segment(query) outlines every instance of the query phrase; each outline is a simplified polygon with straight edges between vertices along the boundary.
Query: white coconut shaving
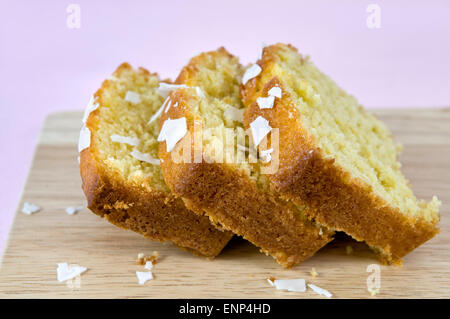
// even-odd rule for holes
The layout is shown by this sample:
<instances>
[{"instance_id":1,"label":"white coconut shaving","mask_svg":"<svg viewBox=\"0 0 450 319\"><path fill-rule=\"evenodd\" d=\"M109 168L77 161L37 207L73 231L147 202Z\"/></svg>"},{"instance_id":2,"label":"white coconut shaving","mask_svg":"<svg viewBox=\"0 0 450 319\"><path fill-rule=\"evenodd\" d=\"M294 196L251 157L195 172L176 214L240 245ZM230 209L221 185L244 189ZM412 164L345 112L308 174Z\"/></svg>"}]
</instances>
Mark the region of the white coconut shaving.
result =
<instances>
[{"instance_id":1,"label":"white coconut shaving","mask_svg":"<svg viewBox=\"0 0 450 319\"><path fill-rule=\"evenodd\" d=\"M261 68L258 64L254 64L248 68L245 72L242 78L242 84L244 85L251 79L257 76L261 73L262 69Z\"/></svg>"},{"instance_id":2,"label":"white coconut shaving","mask_svg":"<svg viewBox=\"0 0 450 319\"><path fill-rule=\"evenodd\" d=\"M168 96L162 105L155 114L154 113L150 119L147 124L150 124L156 120L160 116L164 109L170 98Z\"/></svg>"},{"instance_id":3,"label":"white coconut shaving","mask_svg":"<svg viewBox=\"0 0 450 319\"><path fill-rule=\"evenodd\" d=\"M260 151L260 154L263 159L263 162L266 163L270 162L272 160L271 153L274 151L273 148L271 148L266 150Z\"/></svg>"},{"instance_id":4,"label":"white coconut shaving","mask_svg":"<svg viewBox=\"0 0 450 319\"><path fill-rule=\"evenodd\" d=\"M312 289L315 292L320 295L322 295L328 298L331 298L332 296L332 294L328 291L313 284L308 284L308 287Z\"/></svg>"},{"instance_id":5,"label":"white coconut shaving","mask_svg":"<svg viewBox=\"0 0 450 319\"><path fill-rule=\"evenodd\" d=\"M280 87L277 87L276 86L272 87L268 92L268 95L271 96L278 97L276 98L281 98L282 96L282 91Z\"/></svg>"},{"instance_id":6,"label":"white coconut shaving","mask_svg":"<svg viewBox=\"0 0 450 319\"><path fill-rule=\"evenodd\" d=\"M151 270L153 267L153 263L151 261L147 261L145 264L144 268L148 270Z\"/></svg>"},{"instance_id":7,"label":"white coconut shaving","mask_svg":"<svg viewBox=\"0 0 450 319\"><path fill-rule=\"evenodd\" d=\"M80 131L78 146L78 151L80 152L89 147L90 146L91 134L89 128L87 128L84 124Z\"/></svg>"},{"instance_id":8,"label":"white coconut shaving","mask_svg":"<svg viewBox=\"0 0 450 319\"><path fill-rule=\"evenodd\" d=\"M188 86L183 84L180 85L176 84L169 84L162 82L159 85L159 87L157 89L158 94L164 98L167 98L171 92L177 89L182 88L188 88Z\"/></svg>"},{"instance_id":9,"label":"white coconut shaving","mask_svg":"<svg viewBox=\"0 0 450 319\"><path fill-rule=\"evenodd\" d=\"M147 153L142 153L136 149L133 149L131 153L129 154L133 157L141 161L149 163L155 165L160 165L160 160L152 157Z\"/></svg>"},{"instance_id":10,"label":"white coconut shaving","mask_svg":"<svg viewBox=\"0 0 450 319\"><path fill-rule=\"evenodd\" d=\"M275 97L273 96L269 96L267 97L258 97L257 99L257 103L260 109L269 109L273 108Z\"/></svg>"},{"instance_id":11,"label":"white coconut shaving","mask_svg":"<svg viewBox=\"0 0 450 319\"><path fill-rule=\"evenodd\" d=\"M90 113L97 109L99 106L99 104L95 102L96 100L96 98L92 95L89 100L88 104L85 109L82 121L84 123L86 123L88 117Z\"/></svg>"},{"instance_id":12,"label":"white coconut shaving","mask_svg":"<svg viewBox=\"0 0 450 319\"><path fill-rule=\"evenodd\" d=\"M24 202L22 210L21 210L23 214L29 215L33 214L41 210L41 207L35 204L27 202Z\"/></svg>"},{"instance_id":13,"label":"white coconut shaving","mask_svg":"<svg viewBox=\"0 0 450 319\"><path fill-rule=\"evenodd\" d=\"M57 272L57 279L59 282L63 282L72 279L81 274L87 270L87 268L74 264L68 265L68 264L64 262L65 263L58 263Z\"/></svg>"},{"instance_id":14,"label":"white coconut shaving","mask_svg":"<svg viewBox=\"0 0 450 319\"><path fill-rule=\"evenodd\" d=\"M261 49L260 53L258 57L258 59L262 59L263 55L264 48L267 46L266 43L262 42L261 45Z\"/></svg>"},{"instance_id":15,"label":"white coconut shaving","mask_svg":"<svg viewBox=\"0 0 450 319\"><path fill-rule=\"evenodd\" d=\"M275 280L273 281L269 279L267 279L270 285L274 287L278 290L286 290L292 292L305 292L306 290L306 283L304 279L300 279L280 280Z\"/></svg>"},{"instance_id":16,"label":"white coconut shaving","mask_svg":"<svg viewBox=\"0 0 450 319\"><path fill-rule=\"evenodd\" d=\"M166 120L163 124L159 135L157 141L160 142L166 141L166 149L169 153L181 139L186 135L187 131L187 124L186 119L187 118L183 117L178 119L172 120L170 118Z\"/></svg>"},{"instance_id":17,"label":"white coconut shaving","mask_svg":"<svg viewBox=\"0 0 450 319\"><path fill-rule=\"evenodd\" d=\"M165 113L167 113L171 106L172 102L170 99L170 97L167 104L167 107L165 109Z\"/></svg>"},{"instance_id":18,"label":"white coconut shaving","mask_svg":"<svg viewBox=\"0 0 450 319\"><path fill-rule=\"evenodd\" d=\"M234 107L230 105L228 105L226 110L223 113L225 117L234 121L241 122L242 124L243 120L244 109L239 109Z\"/></svg>"},{"instance_id":19,"label":"white coconut shaving","mask_svg":"<svg viewBox=\"0 0 450 319\"><path fill-rule=\"evenodd\" d=\"M135 92L131 91L127 91L125 96L125 100L133 104L137 104L141 102L141 99L139 94Z\"/></svg>"},{"instance_id":20,"label":"white coconut shaving","mask_svg":"<svg viewBox=\"0 0 450 319\"><path fill-rule=\"evenodd\" d=\"M138 277L138 282L140 285L144 285L148 280L152 280L153 278L152 272L148 271L149 272L142 272L136 271L137 279Z\"/></svg>"},{"instance_id":21,"label":"white coconut shaving","mask_svg":"<svg viewBox=\"0 0 450 319\"><path fill-rule=\"evenodd\" d=\"M69 215L74 215L79 211L80 211L85 208L82 206L68 206L65 210L65 212Z\"/></svg>"},{"instance_id":22,"label":"white coconut shaving","mask_svg":"<svg viewBox=\"0 0 450 319\"><path fill-rule=\"evenodd\" d=\"M261 116L258 116L250 125L250 126L255 147L259 145L259 144L264 138L272 129L272 128L267 120Z\"/></svg>"},{"instance_id":23,"label":"white coconut shaving","mask_svg":"<svg viewBox=\"0 0 450 319\"><path fill-rule=\"evenodd\" d=\"M137 138L134 138L122 136L115 134L114 134L110 136L110 137L113 142L115 142L127 144L134 146L138 146L140 142L141 141Z\"/></svg>"},{"instance_id":24,"label":"white coconut shaving","mask_svg":"<svg viewBox=\"0 0 450 319\"><path fill-rule=\"evenodd\" d=\"M178 101L174 103L173 106L175 109L178 105Z\"/></svg>"},{"instance_id":25,"label":"white coconut shaving","mask_svg":"<svg viewBox=\"0 0 450 319\"><path fill-rule=\"evenodd\" d=\"M199 97L204 98L205 96L203 90L199 87L195 86L197 87L195 87L196 93Z\"/></svg>"}]
</instances>

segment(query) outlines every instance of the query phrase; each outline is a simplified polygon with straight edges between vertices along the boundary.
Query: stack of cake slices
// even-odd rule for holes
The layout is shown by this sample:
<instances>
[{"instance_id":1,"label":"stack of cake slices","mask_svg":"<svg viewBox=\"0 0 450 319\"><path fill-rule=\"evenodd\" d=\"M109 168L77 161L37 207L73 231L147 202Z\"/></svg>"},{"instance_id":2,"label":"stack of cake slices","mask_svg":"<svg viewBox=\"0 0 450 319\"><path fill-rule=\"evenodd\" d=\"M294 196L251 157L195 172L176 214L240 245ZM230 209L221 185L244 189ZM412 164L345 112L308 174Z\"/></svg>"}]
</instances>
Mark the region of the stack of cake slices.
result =
<instances>
[{"instance_id":1,"label":"stack of cake slices","mask_svg":"<svg viewBox=\"0 0 450 319\"><path fill-rule=\"evenodd\" d=\"M142 68L135 70L125 62L106 80L92 98L85 112L79 142L81 178L89 209L117 226L134 231L152 240L168 241L197 255L211 257L218 255L234 234L243 237L285 267L291 267L307 259L333 239L336 231L343 232L359 241L364 241L384 264L400 264L402 257L438 233L440 201L435 197L429 202L416 199L400 169L398 158L401 149L385 125L362 108L354 98L346 93L290 45L277 44L264 47L260 60L244 68L237 58L223 48L196 56L184 67L174 82L160 80L158 76Z\"/></svg>"}]
</instances>

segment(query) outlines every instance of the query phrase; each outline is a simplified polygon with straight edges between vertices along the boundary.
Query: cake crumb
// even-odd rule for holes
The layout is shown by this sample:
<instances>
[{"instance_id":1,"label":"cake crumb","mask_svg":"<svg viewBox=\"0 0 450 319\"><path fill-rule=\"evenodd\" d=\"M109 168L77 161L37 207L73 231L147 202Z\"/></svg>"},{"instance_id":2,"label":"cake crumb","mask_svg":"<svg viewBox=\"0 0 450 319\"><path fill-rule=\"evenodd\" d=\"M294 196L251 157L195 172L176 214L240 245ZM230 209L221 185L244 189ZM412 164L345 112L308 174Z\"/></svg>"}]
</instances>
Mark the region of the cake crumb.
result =
<instances>
[{"instance_id":1,"label":"cake crumb","mask_svg":"<svg viewBox=\"0 0 450 319\"><path fill-rule=\"evenodd\" d=\"M315 268L313 267L310 273L312 278L316 278L318 275L318 273L317 273Z\"/></svg>"},{"instance_id":2,"label":"cake crumb","mask_svg":"<svg viewBox=\"0 0 450 319\"><path fill-rule=\"evenodd\" d=\"M157 263L158 258L159 254L158 251L154 251L152 255L150 256L146 256L142 253L139 253L138 255L137 264L140 265L144 265L148 262L151 262L153 265Z\"/></svg>"},{"instance_id":3,"label":"cake crumb","mask_svg":"<svg viewBox=\"0 0 450 319\"><path fill-rule=\"evenodd\" d=\"M353 252L353 248L349 245L347 245L346 248L346 253L347 255L351 255Z\"/></svg>"},{"instance_id":4,"label":"cake crumb","mask_svg":"<svg viewBox=\"0 0 450 319\"><path fill-rule=\"evenodd\" d=\"M375 296L380 293L380 292L379 288L374 288L376 289L368 289L370 296L373 296L371 297Z\"/></svg>"}]
</instances>

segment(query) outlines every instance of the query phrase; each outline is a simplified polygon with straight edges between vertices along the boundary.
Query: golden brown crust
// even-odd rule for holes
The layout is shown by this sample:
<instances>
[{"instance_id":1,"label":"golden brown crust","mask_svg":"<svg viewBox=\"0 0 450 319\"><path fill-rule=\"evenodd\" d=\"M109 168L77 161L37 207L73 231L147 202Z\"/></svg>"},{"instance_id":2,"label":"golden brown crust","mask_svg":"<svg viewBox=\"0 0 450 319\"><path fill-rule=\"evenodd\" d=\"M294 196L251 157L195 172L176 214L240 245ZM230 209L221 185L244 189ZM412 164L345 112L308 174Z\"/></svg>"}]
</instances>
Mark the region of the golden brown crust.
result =
<instances>
[{"instance_id":1,"label":"golden brown crust","mask_svg":"<svg viewBox=\"0 0 450 319\"><path fill-rule=\"evenodd\" d=\"M290 267L304 260L309 257L331 240L332 233L324 228L321 236L319 227L300 217L299 212L294 209L293 205L281 199L274 193L261 190L249 176L231 164L208 163L204 161L197 163L175 162L170 153L166 152L166 142L161 142L159 148L159 157L163 160L161 165L164 178L174 194L182 197L187 206L195 212L208 215L213 223L216 223L248 240L260 248L264 252L273 256L277 262L286 267ZM195 152L194 141L189 137L194 135L194 119L195 115L191 113L191 101L198 98L190 90L180 89L171 94L172 103L178 103L176 108L170 108L167 113L163 112L160 125L168 118L174 119L186 117L189 132L177 145L171 153L177 153L186 144L192 156ZM189 83L190 72L196 72L196 57L180 74L177 83Z\"/></svg>"},{"instance_id":2,"label":"golden brown crust","mask_svg":"<svg viewBox=\"0 0 450 319\"><path fill-rule=\"evenodd\" d=\"M123 177L96 159L96 154L99 150L92 146L80 152L80 170L82 181L82 187L87 199L89 209L116 226L136 232L150 239L161 241L170 240L176 245L197 255L212 257L217 256L234 234L225 232L215 228L206 216L200 216L187 209L180 199L169 193L133 185L125 181ZM91 131L91 139L95 134L98 121L97 110L89 115L86 125ZM107 79L96 94L101 109L101 93L110 85ZM116 74L127 68L132 68L127 64L123 64L117 69ZM140 68L138 72L150 75L147 70Z\"/></svg>"},{"instance_id":3,"label":"golden brown crust","mask_svg":"<svg viewBox=\"0 0 450 319\"><path fill-rule=\"evenodd\" d=\"M431 223L420 218L414 219L408 217L389 205L373 193L370 188L357 180L352 178L340 167L334 164L334 160L325 158L315 144L308 138L308 134L300 121L301 117L289 95L283 88L282 81L276 77L271 78L268 82L262 83L261 78L271 69L273 61L272 50L277 50L277 45L265 48L264 57L258 63L262 69L261 74L247 83L241 90L242 98L247 108L244 114L244 122L247 128L256 117L260 115L267 119L272 127L279 128L279 143L280 147L279 158L279 169L275 174L267 175L271 182L271 186L286 198L296 203L308 206L307 214L318 222L333 229L345 232L357 240L363 241L376 250L382 262L400 264L401 258L439 232L436 226L437 222ZM267 96L267 91L276 84L281 87L283 94L281 99L275 99L274 108L261 110L255 102L258 96Z\"/></svg>"}]
</instances>

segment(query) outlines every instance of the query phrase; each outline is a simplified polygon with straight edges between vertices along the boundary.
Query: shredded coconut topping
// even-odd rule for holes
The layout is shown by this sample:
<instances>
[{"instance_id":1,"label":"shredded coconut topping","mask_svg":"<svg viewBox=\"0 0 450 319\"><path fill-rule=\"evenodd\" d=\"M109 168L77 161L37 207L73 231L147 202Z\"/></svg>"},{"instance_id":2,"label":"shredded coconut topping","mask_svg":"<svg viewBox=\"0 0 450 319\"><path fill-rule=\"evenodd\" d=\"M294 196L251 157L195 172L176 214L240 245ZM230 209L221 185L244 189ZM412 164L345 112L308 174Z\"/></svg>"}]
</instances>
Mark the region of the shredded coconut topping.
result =
<instances>
[{"instance_id":1,"label":"shredded coconut topping","mask_svg":"<svg viewBox=\"0 0 450 319\"><path fill-rule=\"evenodd\" d=\"M141 99L139 94L135 92L131 91L127 91L125 96L125 100L133 104L136 104L141 102Z\"/></svg>"},{"instance_id":2,"label":"shredded coconut topping","mask_svg":"<svg viewBox=\"0 0 450 319\"><path fill-rule=\"evenodd\" d=\"M134 138L122 136L115 134L114 134L110 136L110 137L113 142L115 142L127 144L134 146L135 146L139 145L140 141L138 138Z\"/></svg>"},{"instance_id":3,"label":"shredded coconut topping","mask_svg":"<svg viewBox=\"0 0 450 319\"><path fill-rule=\"evenodd\" d=\"M172 120L170 118L165 121L164 122L157 140L160 142L166 141L166 146L167 152L170 152L181 139L186 135L187 131L187 124L186 119L187 118L183 117L178 119Z\"/></svg>"},{"instance_id":4,"label":"shredded coconut topping","mask_svg":"<svg viewBox=\"0 0 450 319\"><path fill-rule=\"evenodd\" d=\"M273 108L275 97L270 95L271 96L265 97L258 97L257 99L257 103L260 109L269 109Z\"/></svg>"},{"instance_id":5,"label":"shredded coconut topping","mask_svg":"<svg viewBox=\"0 0 450 319\"><path fill-rule=\"evenodd\" d=\"M81 274L87 270L87 268L74 264L68 265L68 264L64 262L65 263L58 263L57 272L57 279L59 282L63 282L72 279L77 276Z\"/></svg>"},{"instance_id":6,"label":"shredded coconut topping","mask_svg":"<svg viewBox=\"0 0 450 319\"><path fill-rule=\"evenodd\" d=\"M276 98L281 98L282 96L282 91L280 87L275 86L273 87L268 91L268 95L271 96L278 97Z\"/></svg>"},{"instance_id":7,"label":"shredded coconut topping","mask_svg":"<svg viewBox=\"0 0 450 319\"><path fill-rule=\"evenodd\" d=\"M35 204L27 202L24 202L23 206L22 211L24 214L30 215L37 212L41 210L41 207Z\"/></svg>"},{"instance_id":8,"label":"shredded coconut topping","mask_svg":"<svg viewBox=\"0 0 450 319\"><path fill-rule=\"evenodd\" d=\"M259 144L264 138L272 129L272 128L267 120L261 116L258 116L250 125L252 133L253 140L256 148Z\"/></svg>"},{"instance_id":9,"label":"shredded coconut topping","mask_svg":"<svg viewBox=\"0 0 450 319\"><path fill-rule=\"evenodd\" d=\"M84 123L86 123L88 117L90 113L97 109L99 106L99 104L95 102L96 98L92 95L89 100L88 104L85 109L82 121Z\"/></svg>"},{"instance_id":10,"label":"shredded coconut topping","mask_svg":"<svg viewBox=\"0 0 450 319\"><path fill-rule=\"evenodd\" d=\"M331 298L332 296L332 294L326 290L317 286L312 284L308 284L308 287L312 289L315 292L320 295L322 295L328 298Z\"/></svg>"},{"instance_id":11,"label":"shredded coconut topping","mask_svg":"<svg viewBox=\"0 0 450 319\"><path fill-rule=\"evenodd\" d=\"M258 64L254 64L248 68L245 72L242 79L242 84L244 85L251 79L257 76L261 73L262 69L261 68Z\"/></svg>"},{"instance_id":12,"label":"shredded coconut topping","mask_svg":"<svg viewBox=\"0 0 450 319\"><path fill-rule=\"evenodd\" d=\"M137 150L138 149L133 149L130 155L138 160L149 163L155 165L160 165L160 160L152 157L147 153L142 153Z\"/></svg>"},{"instance_id":13,"label":"shredded coconut topping","mask_svg":"<svg viewBox=\"0 0 450 319\"><path fill-rule=\"evenodd\" d=\"M169 97L168 101L167 106L165 109L165 113L167 113L171 106L172 102Z\"/></svg>"},{"instance_id":14,"label":"shredded coconut topping","mask_svg":"<svg viewBox=\"0 0 450 319\"><path fill-rule=\"evenodd\" d=\"M80 152L89 147L90 146L91 134L89 128L87 128L84 124L80 131L78 146L78 151Z\"/></svg>"},{"instance_id":15,"label":"shredded coconut topping","mask_svg":"<svg viewBox=\"0 0 450 319\"><path fill-rule=\"evenodd\" d=\"M179 88L187 88L189 87L183 84L179 85L175 84L169 84L162 82L161 82L157 90L158 94L164 98L167 98L171 92Z\"/></svg>"},{"instance_id":16,"label":"shredded coconut topping","mask_svg":"<svg viewBox=\"0 0 450 319\"><path fill-rule=\"evenodd\" d=\"M170 98L168 96L158 111L154 114L152 116L148 122L147 124L150 124L156 120L161 114Z\"/></svg>"}]
</instances>

